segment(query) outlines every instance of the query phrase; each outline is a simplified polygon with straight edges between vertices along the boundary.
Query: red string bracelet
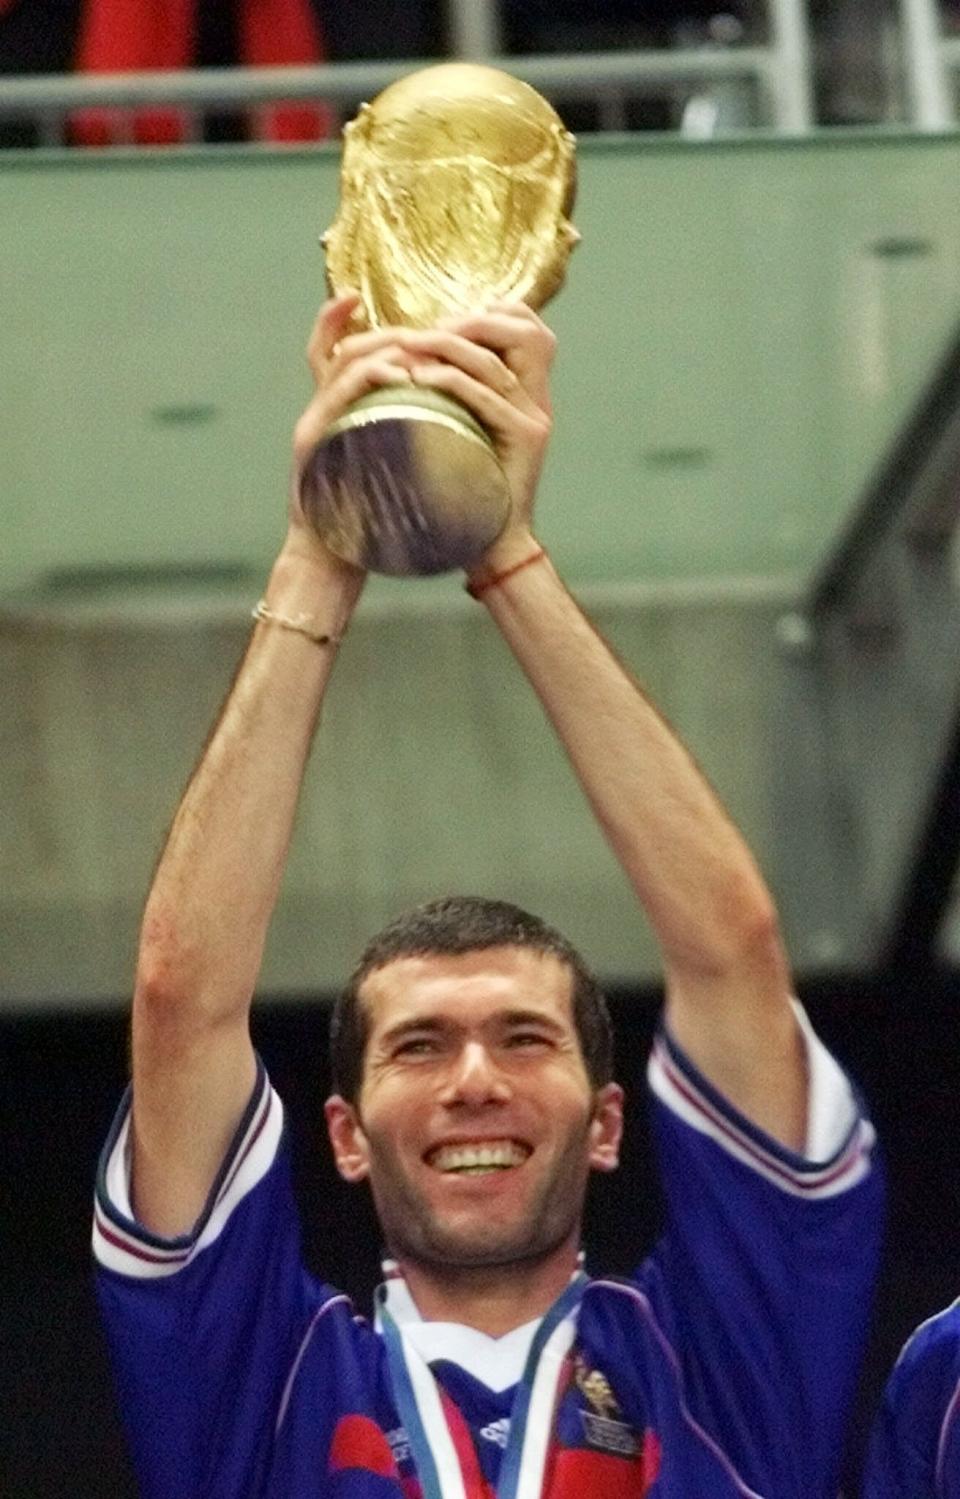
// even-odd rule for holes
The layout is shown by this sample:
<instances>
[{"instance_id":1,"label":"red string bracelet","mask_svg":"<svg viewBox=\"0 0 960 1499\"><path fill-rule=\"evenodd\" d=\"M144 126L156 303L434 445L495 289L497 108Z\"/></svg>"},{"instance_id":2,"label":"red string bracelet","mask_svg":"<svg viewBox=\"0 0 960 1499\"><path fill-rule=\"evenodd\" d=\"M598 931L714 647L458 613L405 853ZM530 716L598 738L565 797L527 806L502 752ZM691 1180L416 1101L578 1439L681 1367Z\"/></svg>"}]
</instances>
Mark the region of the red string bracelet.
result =
<instances>
[{"instance_id":1,"label":"red string bracelet","mask_svg":"<svg viewBox=\"0 0 960 1499\"><path fill-rule=\"evenodd\" d=\"M465 583L465 589L468 594L475 599L479 599L488 590L499 585L521 570L537 562L547 556L544 547L539 547L535 552L490 578L478 582L472 580Z\"/></svg>"}]
</instances>

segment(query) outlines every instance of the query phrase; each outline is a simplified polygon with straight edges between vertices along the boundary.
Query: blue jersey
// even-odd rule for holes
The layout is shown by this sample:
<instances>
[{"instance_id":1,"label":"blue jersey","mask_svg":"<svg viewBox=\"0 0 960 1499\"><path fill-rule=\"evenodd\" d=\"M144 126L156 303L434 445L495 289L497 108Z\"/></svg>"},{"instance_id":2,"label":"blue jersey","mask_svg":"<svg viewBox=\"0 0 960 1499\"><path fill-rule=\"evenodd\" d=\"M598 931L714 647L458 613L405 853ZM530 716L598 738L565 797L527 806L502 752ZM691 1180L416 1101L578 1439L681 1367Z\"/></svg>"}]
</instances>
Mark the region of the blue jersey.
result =
<instances>
[{"instance_id":1,"label":"blue jersey","mask_svg":"<svg viewBox=\"0 0 960 1499\"><path fill-rule=\"evenodd\" d=\"M126 1176L130 1114L125 1100L104 1152L98 1180L94 1235L100 1299L113 1355L122 1410L144 1499L523 1499L733 1499L835 1499L844 1419L853 1390L876 1265L882 1190L871 1156L874 1135L843 1080L815 1113L833 1112L834 1147L826 1158L808 1160L780 1147L732 1109L664 1034L658 1037L649 1066L657 1154L668 1206L666 1230L648 1259L627 1279L578 1276L545 1318L495 1340L471 1328L422 1322L402 1281L387 1279L372 1323L357 1315L349 1300L304 1270L281 1107L262 1069L244 1119L194 1232L174 1241L151 1236L131 1216Z\"/></svg>"},{"instance_id":2,"label":"blue jersey","mask_svg":"<svg viewBox=\"0 0 960 1499\"><path fill-rule=\"evenodd\" d=\"M907 1342L888 1383L874 1429L868 1459L865 1499L960 1499L960 1301L922 1325Z\"/></svg>"}]
</instances>

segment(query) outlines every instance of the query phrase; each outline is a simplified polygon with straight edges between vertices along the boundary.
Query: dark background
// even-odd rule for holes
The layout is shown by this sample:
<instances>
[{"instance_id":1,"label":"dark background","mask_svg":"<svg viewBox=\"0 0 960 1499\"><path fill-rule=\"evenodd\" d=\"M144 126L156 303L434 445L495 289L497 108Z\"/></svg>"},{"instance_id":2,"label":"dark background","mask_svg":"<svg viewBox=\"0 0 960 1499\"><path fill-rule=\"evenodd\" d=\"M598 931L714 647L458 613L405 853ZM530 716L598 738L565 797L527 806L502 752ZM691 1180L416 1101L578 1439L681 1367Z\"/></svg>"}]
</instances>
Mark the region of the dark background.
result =
<instances>
[{"instance_id":1,"label":"dark background","mask_svg":"<svg viewBox=\"0 0 960 1499\"><path fill-rule=\"evenodd\" d=\"M765 7L756 0L636 0L500 0L505 49L513 53L665 45L685 24L706 22L719 11L739 18L750 37L763 30ZM330 60L440 57L448 49L444 2L434 0L311 0ZM84 0L15 0L0 24L0 72L67 71L71 68ZM238 0L196 0L196 65L223 66L237 62L236 17Z\"/></svg>"},{"instance_id":2,"label":"dark background","mask_svg":"<svg viewBox=\"0 0 960 1499\"><path fill-rule=\"evenodd\" d=\"M110 1376L93 1303L89 1254L91 1194L96 1158L126 1079L127 1017L119 1011L10 1016L0 1023L0 1224L0 1494L5 1499L132 1499L134 1492L113 1410ZM833 978L799 986L818 1030L867 1093L885 1150L891 1184L891 1212L884 1272L852 1435L848 1474L850 1496L869 1417L898 1348L913 1325L960 1293L958 1057L960 1053L960 974L916 969L857 979ZM309 1263L354 1296L365 1311L378 1274L378 1234L364 1193L340 1183L327 1156L321 1105L327 1089L326 1036L328 1005L317 1003L261 1004L255 1018L256 1042L289 1109ZM659 1204L646 1142L643 1069L657 1010L656 994L620 988L610 995L618 1034L619 1075L630 1091L629 1138L620 1173L597 1181L585 1235L591 1269L625 1273L641 1256L656 1232Z\"/></svg>"}]
</instances>

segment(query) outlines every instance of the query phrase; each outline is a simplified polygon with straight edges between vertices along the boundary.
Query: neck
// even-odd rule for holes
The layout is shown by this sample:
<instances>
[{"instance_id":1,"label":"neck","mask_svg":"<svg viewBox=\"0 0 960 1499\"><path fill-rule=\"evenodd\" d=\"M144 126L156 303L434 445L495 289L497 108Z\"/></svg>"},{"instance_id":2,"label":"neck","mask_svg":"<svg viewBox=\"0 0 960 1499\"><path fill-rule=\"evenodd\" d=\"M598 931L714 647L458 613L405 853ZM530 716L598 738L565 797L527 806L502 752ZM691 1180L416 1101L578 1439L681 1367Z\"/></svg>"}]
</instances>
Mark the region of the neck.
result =
<instances>
[{"instance_id":1,"label":"neck","mask_svg":"<svg viewBox=\"0 0 960 1499\"><path fill-rule=\"evenodd\" d=\"M427 1321L449 1321L472 1327L493 1337L499 1337L526 1323L543 1316L568 1285L577 1267L577 1245L571 1242L545 1260L523 1261L507 1265L476 1267L437 1266L400 1258L398 1262L420 1315Z\"/></svg>"}]
</instances>

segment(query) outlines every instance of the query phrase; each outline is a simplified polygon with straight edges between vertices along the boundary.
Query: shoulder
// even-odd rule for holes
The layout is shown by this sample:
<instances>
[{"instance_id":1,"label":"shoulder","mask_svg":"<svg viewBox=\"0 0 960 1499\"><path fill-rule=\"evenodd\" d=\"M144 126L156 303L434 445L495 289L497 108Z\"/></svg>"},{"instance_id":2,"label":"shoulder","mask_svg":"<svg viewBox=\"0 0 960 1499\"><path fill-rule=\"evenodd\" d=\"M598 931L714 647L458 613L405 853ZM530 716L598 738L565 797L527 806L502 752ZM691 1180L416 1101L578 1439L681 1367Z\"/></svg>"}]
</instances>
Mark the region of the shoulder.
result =
<instances>
[{"instance_id":1,"label":"shoulder","mask_svg":"<svg viewBox=\"0 0 960 1499\"><path fill-rule=\"evenodd\" d=\"M956 1492L943 1486L952 1473L960 1478L960 1456L958 1420L960 1413L960 1300L920 1325L904 1346L888 1382L874 1432L867 1488L869 1498L902 1492L905 1486L912 1495Z\"/></svg>"},{"instance_id":2,"label":"shoulder","mask_svg":"<svg viewBox=\"0 0 960 1499\"><path fill-rule=\"evenodd\" d=\"M922 1402L926 1404L940 1400L944 1414L960 1380L960 1298L948 1307L930 1318L919 1326L904 1345L887 1386L886 1401L901 1407Z\"/></svg>"}]
</instances>

